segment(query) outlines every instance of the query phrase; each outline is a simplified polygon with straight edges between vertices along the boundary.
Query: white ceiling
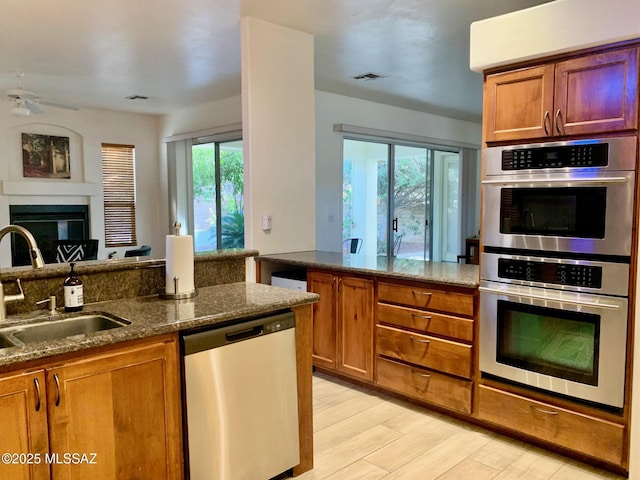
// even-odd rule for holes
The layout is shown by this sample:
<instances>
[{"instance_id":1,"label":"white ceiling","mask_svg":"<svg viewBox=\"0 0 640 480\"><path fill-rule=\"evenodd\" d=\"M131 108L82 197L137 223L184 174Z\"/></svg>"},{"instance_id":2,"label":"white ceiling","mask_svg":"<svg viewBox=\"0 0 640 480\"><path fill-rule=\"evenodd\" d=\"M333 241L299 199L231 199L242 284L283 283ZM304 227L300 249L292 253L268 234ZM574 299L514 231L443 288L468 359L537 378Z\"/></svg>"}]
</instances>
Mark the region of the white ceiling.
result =
<instances>
[{"instance_id":1,"label":"white ceiling","mask_svg":"<svg viewBox=\"0 0 640 480\"><path fill-rule=\"evenodd\" d=\"M457 118L480 121L482 76L469 70L469 24L474 21L545 3L550 0L151 0L66 0L62 2L47 0L4 1L0 21L0 91L19 87L36 93L46 100L86 107L159 114L176 109L240 94L240 16L249 15L311 33L315 36L315 80L317 89ZM373 81L356 81L349 77L368 72L380 73L384 78ZM149 100L126 100L127 95L149 95ZM0 106L9 112L12 105L4 101ZM16 78L15 72L25 73L21 81Z\"/></svg>"}]
</instances>

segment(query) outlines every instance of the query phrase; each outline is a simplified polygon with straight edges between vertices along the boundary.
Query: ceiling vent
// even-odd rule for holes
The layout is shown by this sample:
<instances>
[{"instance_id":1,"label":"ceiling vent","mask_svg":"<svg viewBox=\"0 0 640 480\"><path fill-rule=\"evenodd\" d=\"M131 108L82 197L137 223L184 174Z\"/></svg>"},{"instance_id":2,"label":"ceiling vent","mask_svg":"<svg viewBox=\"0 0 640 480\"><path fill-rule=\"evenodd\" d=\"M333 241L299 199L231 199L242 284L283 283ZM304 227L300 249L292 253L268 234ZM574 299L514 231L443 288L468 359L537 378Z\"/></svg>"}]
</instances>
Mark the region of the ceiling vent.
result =
<instances>
[{"instance_id":1,"label":"ceiling vent","mask_svg":"<svg viewBox=\"0 0 640 480\"><path fill-rule=\"evenodd\" d=\"M150 98L148 96L138 95L132 95L124 98L131 100L146 100Z\"/></svg>"},{"instance_id":2,"label":"ceiling vent","mask_svg":"<svg viewBox=\"0 0 640 480\"><path fill-rule=\"evenodd\" d=\"M385 76L371 72L370 72L350 77L356 80L361 80L365 81L374 80L381 78L385 78L383 77Z\"/></svg>"}]
</instances>

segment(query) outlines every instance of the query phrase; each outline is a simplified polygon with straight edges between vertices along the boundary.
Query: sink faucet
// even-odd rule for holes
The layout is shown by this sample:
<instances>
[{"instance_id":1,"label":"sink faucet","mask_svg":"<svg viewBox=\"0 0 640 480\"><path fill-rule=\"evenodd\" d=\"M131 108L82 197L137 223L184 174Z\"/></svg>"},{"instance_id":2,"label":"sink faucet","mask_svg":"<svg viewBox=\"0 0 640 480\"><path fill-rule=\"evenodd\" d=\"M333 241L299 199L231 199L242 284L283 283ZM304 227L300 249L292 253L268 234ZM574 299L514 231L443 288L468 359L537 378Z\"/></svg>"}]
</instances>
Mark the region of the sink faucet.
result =
<instances>
[{"instance_id":1,"label":"sink faucet","mask_svg":"<svg viewBox=\"0 0 640 480\"><path fill-rule=\"evenodd\" d=\"M0 230L0 241L8 234L13 232L21 235L27 242L29 249L30 257L33 268L41 268L44 266L44 262L41 253L33 236L28 230L23 227L15 225L8 225ZM0 281L0 321L4 321L6 318L6 304L11 302L24 300L24 294L19 278L17 282L20 293L15 295L4 295L4 291L2 283Z\"/></svg>"}]
</instances>

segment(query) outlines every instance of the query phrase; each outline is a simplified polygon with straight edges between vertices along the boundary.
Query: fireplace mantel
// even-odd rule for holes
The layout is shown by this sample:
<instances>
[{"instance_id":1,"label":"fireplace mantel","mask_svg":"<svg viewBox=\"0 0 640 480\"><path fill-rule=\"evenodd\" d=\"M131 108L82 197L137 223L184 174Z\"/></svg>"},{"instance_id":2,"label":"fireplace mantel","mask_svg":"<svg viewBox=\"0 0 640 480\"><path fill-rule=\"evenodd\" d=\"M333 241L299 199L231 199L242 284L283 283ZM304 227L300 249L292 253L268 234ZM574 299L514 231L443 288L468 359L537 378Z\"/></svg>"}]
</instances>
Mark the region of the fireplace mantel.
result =
<instances>
[{"instance_id":1,"label":"fireplace mantel","mask_svg":"<svg viewBox=\"0 0 640 480\"><path fill-rule=\"evenodd\" d=\"M6 180L1 182L2 190L2 195L26 196L95 196L101 194L101 185L95 183L83 182L69 182L61 180L41 181L8 181Z\"/></svg>"}]
</instances>

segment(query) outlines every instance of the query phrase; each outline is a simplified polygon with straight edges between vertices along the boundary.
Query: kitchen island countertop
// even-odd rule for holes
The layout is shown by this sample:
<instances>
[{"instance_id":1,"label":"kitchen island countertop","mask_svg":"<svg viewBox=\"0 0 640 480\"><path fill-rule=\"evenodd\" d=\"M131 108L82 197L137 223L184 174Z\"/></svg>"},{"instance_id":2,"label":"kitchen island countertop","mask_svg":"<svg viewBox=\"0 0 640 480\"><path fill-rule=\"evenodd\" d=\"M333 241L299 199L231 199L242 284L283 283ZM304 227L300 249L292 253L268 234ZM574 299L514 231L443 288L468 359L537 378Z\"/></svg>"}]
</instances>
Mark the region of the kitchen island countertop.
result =
<instances>
[{"instance_id":1,"label":"kitchen island countertop","mask_svg":"<svg viewBox=\"0 0 640 480\"><path fill-rule=\"evenodd\" d=\"M103 312L128 320L131 324L126 326L89 334L7 348L0 349L0 371L15 367L24 362L82 350L94 347L116 344L121 342L163 334L219 324L232 323L286 309L315 302L320 298L316 294L257 284L238 282L200 288L196 297L186 300L164 300L157 295L130 298L87 304L82 313ZM55 320L64 318L68 314L60 313L54 316L45 315L34 318L35 313L9 318L2 326L3 328L20 324Z\"/></svg>"},{"instance_id":2,"label":"kitchen island countertop","mask_svg":"<svg viewBox=\"0 0 640 480\"><path fill-rule=\"evenodd\" d=\"M256 262L270 262L295 267L324 269L369 275L374 275L380 278L384 277L403 280L415 280L446 284L464 287L477 288L479 284L479 271L477 265L470 265L447 262L437 262L381 256L354 254L345 254L338 252L312 251L303 251L287 253L263 255L255 257Z\"/></svg>"}]
</instances>

